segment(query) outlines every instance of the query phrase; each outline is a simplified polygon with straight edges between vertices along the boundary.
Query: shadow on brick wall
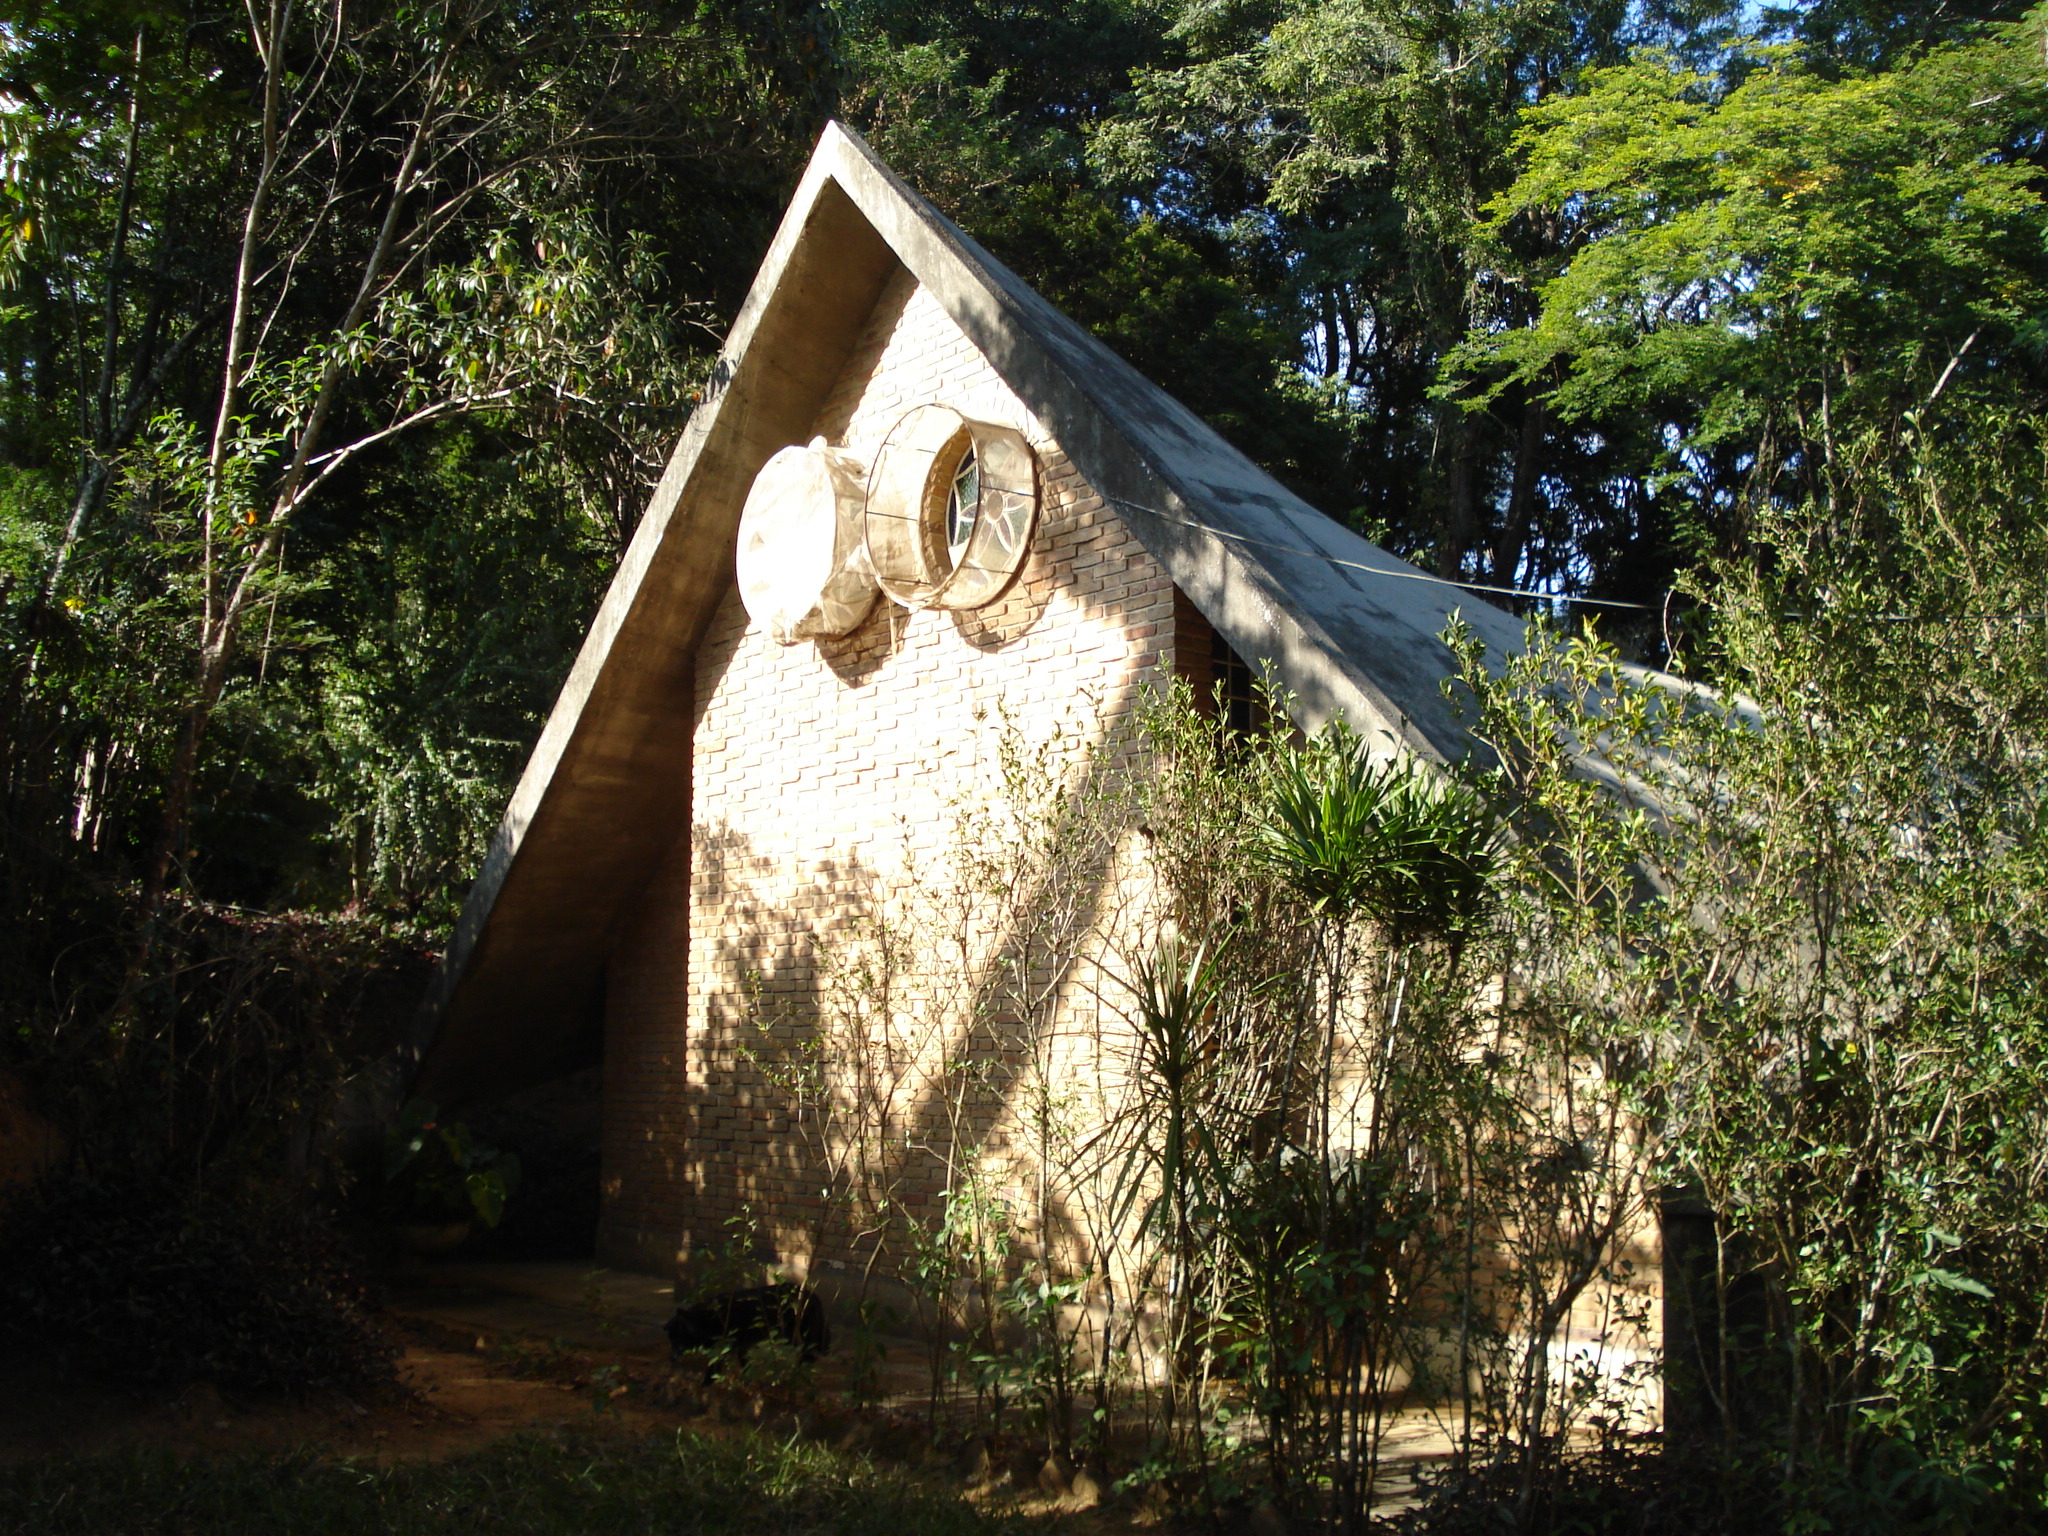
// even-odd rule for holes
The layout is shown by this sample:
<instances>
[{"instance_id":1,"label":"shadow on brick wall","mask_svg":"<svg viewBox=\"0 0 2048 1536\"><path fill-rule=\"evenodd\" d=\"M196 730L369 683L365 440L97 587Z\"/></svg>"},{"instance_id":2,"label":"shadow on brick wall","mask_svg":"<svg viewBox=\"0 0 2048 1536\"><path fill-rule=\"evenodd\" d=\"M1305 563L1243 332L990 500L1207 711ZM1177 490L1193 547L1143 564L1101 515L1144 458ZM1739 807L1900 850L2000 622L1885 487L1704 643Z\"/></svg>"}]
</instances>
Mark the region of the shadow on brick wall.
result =
<instances>
[{"instance_id":1,"label":"shadow on brick wall","mask_svg":"<svg viewBox=\"0 0 2048 1536\"><path fill-rule=\"evenodd\" d=\"M974 1158L1015 1158L1051 1028L1066 1033L1114 1028L1072 973L1104 959L1100 930L1114 887L1115 826L1062 840L1057 858L1006 870L982 848L971 879L935 887L912 871L893 877L858 856L822 859L794 879L788 866L759 852L744 833L716 822L698 826L690 855L700 914L715 908L717 924L696 936L702 1013L692 1020L682 1146L672 1154L683 1195L680 1251L699 1254L729 1243L733 1226L749 1211L785 1261L886 1273L904 1263L909 1225L932 1231L944 1220L947 1187ZM1003 1179L1029 1240L1017 1260L1044 1242L1079 1258L1088 1249L1084 1222L1056 1201ZM1097 751L1046 811L1080 828L1128 766L1128 755Z\"/></svg>"}]
</instances>

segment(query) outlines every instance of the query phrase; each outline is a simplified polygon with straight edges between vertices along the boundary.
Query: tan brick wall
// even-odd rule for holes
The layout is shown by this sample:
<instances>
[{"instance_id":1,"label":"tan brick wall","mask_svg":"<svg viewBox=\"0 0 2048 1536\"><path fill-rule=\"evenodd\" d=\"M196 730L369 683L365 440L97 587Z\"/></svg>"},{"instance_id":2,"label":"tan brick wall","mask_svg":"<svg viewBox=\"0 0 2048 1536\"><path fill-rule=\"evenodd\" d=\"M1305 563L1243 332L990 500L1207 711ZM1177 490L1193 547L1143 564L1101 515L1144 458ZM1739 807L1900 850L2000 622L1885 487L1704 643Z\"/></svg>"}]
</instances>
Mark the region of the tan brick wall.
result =
<instances>
[{"instance_id":1,"label":"tan brick wall","mask_svg":"<svg viewBox=\"0 0 2048 1536\"><path fill-rule=\"evenodd\" d=\"M962 827L982 814L993 846L1004 832L1000 752L1005 743L1056 777L1100 741L1128 753L1119 729L1165 655L1202 690L1234 659L929 295L904 277L883 294L865 337L813 429L866 462L903 409L932 400L1024 430L1039 455L1043 504L1032 553L1017 587L987 611L909 614L885 599L851 637L782 647L749 623L735 590L721 607L698 655L692 764L693 825L651 887L608 975L603 1259L658 1272L717 1242L743 1208L759 1219L762 1255L795 1265L811 1255L827 1172L791 1103L748 1049L788 1067L835 1005L831 957L855 953L881 923L912 934L876 1037L916 1061L899 1075L893 1124L917 1149L893 1148L901 1176L891 1197L929 1220L938 1216L947 1147L982 1146L1023 1241L1085 1249L1085 1211L1051 1209L1052 1232L1038 1231L1031 1113L1045 1088L1074 1123L1118 1100L1125 1038L1100 952L1105 931L1127 941L1141 934L1148 891L1139 851L1123 848L1101 872L1100 899L1066 926L1092 930L1041 1018L1022 1021L994 997L990 979L1035 893L947 896L961 882ZM1608 1333L1610 1371L1647 1343L1604 1315L1624 1293L1593 1287L1573 1311L1573 1336ZM986 1088L956 1127L938 1084L945 1058L966 1059ZM857 1256L839 1227L821 1256L827 1265ZM1630 1257L1653 1266L1654 1233L1642 1232ZM1655 1281L1641 1276L1632 1300L1655 1307Z\"/></svg>"},{"instance_id":2,"label":"tan brick wall","mask_svg":"<svg viewBox=\"0 0 2048 1536\"><path fill-rule=\"evenodd\" d=\"M866 461L903 409L930 399L1023 429L1039 456L1042 507L1032 551L1018 583L1001 602L973 614L908 613L885 599L851 637L782 647L749 623L735 591L724 603L698 655L695 747L692 830L648 892L637 927L615 956L608 982L604 1258L665 1269L677 1253L717 1239L721 1222L750 1205L784 1258L797 1256L820 1180L782 1095L742 1053L756 1020L778 1021L785 1047L817 1006L819 936L856 933L875 916L917 923L955 854L961 817L994 793L1000 739L1070 759L1067 747L1114 732L1174 641L1174 591L1168 580L933 299L906 276L889 288L814 430ZM974 1034L977 1003L958 986L927 977L905 993L903 1022L925 1051L956 1048ZM1088 1030L1060 1048L1078 1071L1101 1075ZM1014 1147L1014 1114L981 1115L974 1134ZM928 1158L906 1191L914 1201L934 1195L943 1170ZM978 1069L1013 1086L1027 1063L995 1058ZM926 1105L921 1136L942 1134L943 1105ZM1062 995L1084 1012L1095 1005L1081 977ZM974 1048L1001 1058L1018 1052L992 1039ZM982 961L1001 936L975 931Z\"/></svg>"}]
</instances>

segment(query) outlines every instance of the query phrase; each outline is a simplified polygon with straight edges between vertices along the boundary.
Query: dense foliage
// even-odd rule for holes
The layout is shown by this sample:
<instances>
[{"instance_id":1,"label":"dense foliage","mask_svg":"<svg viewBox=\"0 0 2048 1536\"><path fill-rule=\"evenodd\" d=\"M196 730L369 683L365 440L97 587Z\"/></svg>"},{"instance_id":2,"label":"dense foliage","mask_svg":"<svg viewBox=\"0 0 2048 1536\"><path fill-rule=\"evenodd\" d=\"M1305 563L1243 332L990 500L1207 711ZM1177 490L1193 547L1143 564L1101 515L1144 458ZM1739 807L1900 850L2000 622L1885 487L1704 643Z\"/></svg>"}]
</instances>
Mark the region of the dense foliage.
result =
<instances>
[{"instance_id":1,"label":"dense foliage","mask_svg":"<svg viewBox=\"0 0 2048 1536\"><path fill-rule=\"evenodd\" d=\"M1712 643L1687 660L1684 685L1639 677L1594 642L1544 636L1498 680L1470 673L1483 704L1481 732L1501 753L1491 788L1524 829L1508 897L1527 1009L1596 1016L1626 1050L1632 1092L1657 1129L1661 1178L1713 1217L1692 1281L1675 1286L1665 1384L1732 1463L1748 1454L1779 1470L1778 1497L1869 1529L1914 1508L1927 1521L1992 1489L2038 1512L2048 1485L2041 1405L2048 1400L2048 1037L2039 978L2048 943L2041 841L2048 819L2041 732L2048 719L2048 591L2043 590L2044 443L2038 421L1957 411L1917 425L1904 460L1845 464L1835 499L1758 517L1771 568L1718 562Z\"/></svg>"},{"instance_id":2,"label":"dense foliage","mask_svg":"<svg viewBox=\"0 0 2048 1536\"><path fill-rule=\"evenodd\" d=\"M391 1384L393 1351L372 1326L351 1263L310 1212L258 1211L219 1195L199 1194L171 1181L84 1175L54 1178L0 1215L0 1279L12 1300L0 1329L10 1353L53 1350L60 1363L134 1381L170 1385L205 1379L243 1390L367 1389Z\"/></svg>"},{"instance_id":3,"label":"dense foliage","mask_svg":"<svg viewBox=\"0 0 2048 1536\"><path fill-rule=\"evenodd\" d=\"M511 7L487 0L204 11L158 0L6 3L0 31L0 1036L83 1164L169 1182L155 1208L238 1210L252 1237L332 1182L324 1122L342 1082L383 1051L445 924L821 123L840 113L974 236L1309 500L1447 578L1519 590L1523 611L1603 626L1468 684L1495 761L1472 785L1515 837L1323 740L1233 780L1206 746L1160 853L1183 860L1188 947L1151 950L1137 981L1150 1071L1193 1093L1210 989L1247 986L1246 1029L1288 1006L1306 1051L1354 1026L1381 1043L1388 1120L1360 1167L1273 1176L1240 1249L1244 1334L1281 1494L1301 1513L1341 1486L1380 1431L1358 1405L1406 1368L1396 1313L1347 1310L1377 1282L1324 1261L1343 1221L1351 1264L1429 1263L1399 1295L1471 1283L1472 1247L1390 1169L1521 1170L1466 1213L1509 1234L1519 1345L1498 1341L1461 1433L1501 1451L1472 1485L1534 1519L1575 1405L1548 1400L1547 1328L1592 1284L1624 1219L1512 1118L1543 1070L1594 1061L1616 1190L1680 1189L1713 1234L1692 1382L1725 1480L1797 1518L1940 1523L1973 1499L2039 1501L2043 1463L2040 947L2042 443L2048 348L2043 17L2012 0L1743 6L1711 0L921 0ZM1168 1095L1127 1151L1138 1183L1195 1191L1187 1101ZM965 1216L919 1252L947 1286L1000 1263L982 1218ZM1224 1275L1171 1202L1158 1213L1186 1295ZM1486 1055L1463 1002L1484 975L1529 1052ZM1297 1367L1283 1319L1318 1296L1334 1377ZM1675 663L1711 694L1644 688L1620 656ZM1230 934L1260 921L1286 970L1260 974ZM1242 1121L1249 1167L1266 1167L1276 1121ZM1078 1383L1049 1355L1038 1386L1070 1411ZM1841 1501L1873 1486L1905 1491L1877 1515ZM1097 848L1072 839L1047 866L1081 872ZM1063 944L1081 907L1030 918Z\"/></svg>"},{"instance_id":4,"label":"dense foliage","mask_svg":"<svg viewBox=\"0 0 2048 1536\"><path fill-rule=\"evenodd\" d=\"M821 121L838 110L978 238L1310 499L1447 575L1647 605L1631 643L1661 650L1668 591L1694 550L1743 548L1748 506L1812 495L1841 444L1942 391L2031 407L2039 394L2044 282L2038 45L1995 4L1913 14L1834 3L1765 14L1770 46L1736 37L1739 7L1506 0L1183 7L1146 0L1051 6L774 4L527 13L473 0L415 11L268 9L231 21L145 5L16 8L6 29L0 532L7 596L8 835L67 845L107 879L259 907L364 908L438 930Z\"/></svg>"}]
</instances>

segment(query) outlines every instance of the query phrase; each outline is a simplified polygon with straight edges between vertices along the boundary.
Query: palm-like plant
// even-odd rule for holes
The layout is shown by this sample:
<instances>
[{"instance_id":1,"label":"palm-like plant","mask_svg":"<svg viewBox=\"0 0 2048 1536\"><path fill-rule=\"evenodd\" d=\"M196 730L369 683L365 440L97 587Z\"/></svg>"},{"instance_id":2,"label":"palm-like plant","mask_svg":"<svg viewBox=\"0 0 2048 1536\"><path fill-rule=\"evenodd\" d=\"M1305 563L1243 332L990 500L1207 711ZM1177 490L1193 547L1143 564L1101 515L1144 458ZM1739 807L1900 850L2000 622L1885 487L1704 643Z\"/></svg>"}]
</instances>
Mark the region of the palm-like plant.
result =
<instances>
[{"instance_id":1,"label":"palm-like plant","mask_svg":"<svg viewBox=\"0 0 2048 1536\"><path fill-rule=\"evenodd\" d=\"M1256 844L1262 860L1321 918L1341 922L1363 917L1380 925L1396 949L1434 937L1457 951L1486 911L1490 881L1498 856L1498 832L1492 816L1473 792L1413 761L1373 758L1360 738L1339 723L1305 748L1282 752L1274 762L1267 814Z\"/></svg>"},{"instance_id":2,"label":"palm-like plant","mask_svg":"<svg viewBox=\"0 0 2048 1536\"><path fill-rule=\"evenodd\" d=\"M1322 1018L1290 1032L1282 1095L1296 1084L1294 1047L1319 1035L1319 1062L1302 1088L1311 1094L1296 1178L1278 1147L1265 1176L1276 1191L1290 1185L1303 1203L1292 1225L1306 1241L1265 1309L1274 1377L1268 1384L1269 1436L1289 1439L1328 1475L1340 1523L1353 1525L1369 1510L1377 1467L1385 1391L1395 1369L1394 1273L1429 1197L1414 1181L1414 1150L1434 1092L1430 1045L1404 1026L1403 1010L1412 977L1429 944L1440 945L1452 971L1488 911L1500 851L1495 821L1475 794L1419 763L1373 758L1362 740L1339 723L1302 748L1277 747L1270 761L1265 813L1253 837L1256 856L1311 914ZM1385 988L1361 1016L1352 971L1363 923L1378 930L1386 949ZM1357 1119L1338 1112L1335 1076L1340 1037L1351 1033L1366 1113ZM1307 1347L1285 1347L1304 1328Z\"/></svg>"}]
</instances>

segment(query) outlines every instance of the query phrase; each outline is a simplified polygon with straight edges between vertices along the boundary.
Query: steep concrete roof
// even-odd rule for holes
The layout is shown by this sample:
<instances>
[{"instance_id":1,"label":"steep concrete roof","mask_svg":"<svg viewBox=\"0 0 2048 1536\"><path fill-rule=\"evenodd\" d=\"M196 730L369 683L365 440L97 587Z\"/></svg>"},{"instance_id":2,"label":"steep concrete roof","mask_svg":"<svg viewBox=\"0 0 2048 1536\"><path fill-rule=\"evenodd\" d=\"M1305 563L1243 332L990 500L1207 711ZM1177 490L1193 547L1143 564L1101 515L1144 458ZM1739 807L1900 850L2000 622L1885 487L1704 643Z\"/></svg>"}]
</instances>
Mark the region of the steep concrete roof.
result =
<instances>
[{"instance_id":1,"label":"steep concrete roof","mask_svg":"<svg viewBox=\"0 0 2048 1536\"><path fill-rule=\"evenodd\" d=\"M710 393L684 431L508 807L422 1010L420 1091L447 1098L483 1097L547 1079L596 1057L605 962L616 930L686 815L695 649L733 578L737 524L751 478L776 449L804 440L888 279L902 267L927 289L1236 652L1293 690L1306 728L1341 714L1367 736L1439 761L1461 752L1464 732L1438 691L1454 662L1438 637L1455 611L1502 652L1520 647L1520 621L1392 556L1308 506L1024 284L903 183L854 133L834 123L826 128L721 354Z\"/></svg>"}]
</instances>

